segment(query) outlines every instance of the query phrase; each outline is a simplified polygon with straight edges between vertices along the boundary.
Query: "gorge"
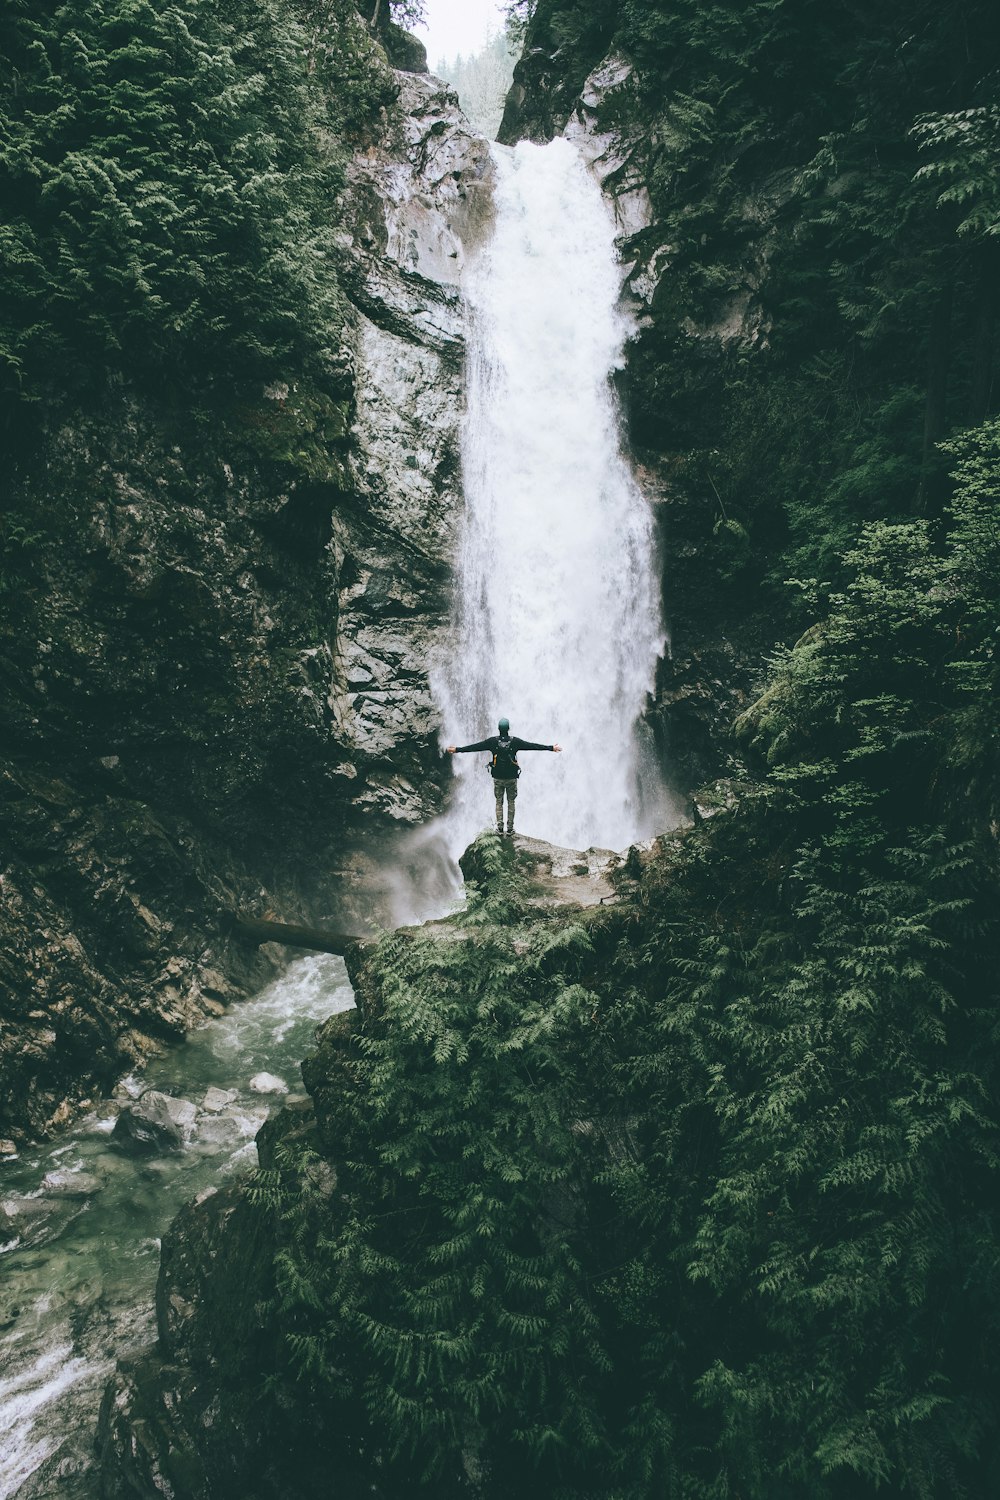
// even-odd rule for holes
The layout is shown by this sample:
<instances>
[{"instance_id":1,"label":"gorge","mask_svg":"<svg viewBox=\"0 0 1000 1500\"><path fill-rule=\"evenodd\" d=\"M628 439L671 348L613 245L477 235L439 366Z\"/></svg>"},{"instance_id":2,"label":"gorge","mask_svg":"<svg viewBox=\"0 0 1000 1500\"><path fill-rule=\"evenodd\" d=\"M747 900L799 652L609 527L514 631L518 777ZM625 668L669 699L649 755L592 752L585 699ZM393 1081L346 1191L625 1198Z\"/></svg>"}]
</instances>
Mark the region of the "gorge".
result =
<instances>
[{"instance_id":1,"label":"gorge","mask_svg":"<svg viewBox=\"0 0 1000 1500\"><path fill-rule=\"evenodd\" d=\"M419 6L163 4L70 4L5 19L5 368L11 496L1 521L2 928L2 1496L301 1500L321 1495L807 1496L991 1494L995 1487L997 824L997 431L991 294L996 32L989 6L834 8L552 0L510 6L523 44L497 147L478 138L399 20ZM497 713L565 754L525 758L516 843L476 834L491 810L480 756L451 772L440 746L490 732ZM298 958L241 940L232 911L354 932L338 957Z\"/></svg>"}]
</instances>

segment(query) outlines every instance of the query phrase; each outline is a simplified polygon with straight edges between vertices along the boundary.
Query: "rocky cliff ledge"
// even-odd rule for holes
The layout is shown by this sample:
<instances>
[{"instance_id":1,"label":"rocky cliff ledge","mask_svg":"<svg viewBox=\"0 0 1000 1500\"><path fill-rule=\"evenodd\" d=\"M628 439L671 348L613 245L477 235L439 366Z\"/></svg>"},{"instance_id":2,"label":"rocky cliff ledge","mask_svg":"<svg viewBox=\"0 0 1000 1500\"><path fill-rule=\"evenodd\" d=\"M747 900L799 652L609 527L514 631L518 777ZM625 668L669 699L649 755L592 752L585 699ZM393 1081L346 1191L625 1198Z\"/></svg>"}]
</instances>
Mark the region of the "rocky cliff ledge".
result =
<instances>
[{"instance_id":1,"label":"rocky cliff ledge","mask_svg":"<svg viewBox=\"0 0 1000 1500\"><path fill-rule=\"evenodd\" d=\"M492 165L486 141L471 134L451 90L427 74L399 73L401 122L386 143L354 158L345 206L349 292L355 307L356 407L352 432L354 503L334 515L332 549L338 561L338 638L329 663L328 693L343 779L358 781L349 791L352 812L406 823L419 822L438 807L442 779L428 752L439 721L427 682L433 653L450 608L450 575L461 505L459 431L463 408L464 317L457 283L466 257L481 237L491 209Z\"/></svg>"},{"instance_id":2,"label":"rocky cliff ledge","mask_svg":"<svg viewBox=\"0 0 1000 1500\"><path fill-rule=\"evenodd\" d=\"M433 990L444 1027L456 1001L465 1018L453 1017L457 1035L487 1004L501 1029L514 1022L497 993L521 994L514 967L536 989L541 1009L523 1025L561 1026L558 1004L547 1014L542 994L573 992L565 1004L598 1003L580 987L598 952L610 951L628 925L628 895L643 858L635 851L627 861L608 850L569 851L519 837L512 846L487 833L462 858L471 896L466 910L422 928L399 930L375 946L361 945L347 957L359 1010L334 1017L319 1031L317 1052L302 1066L309 1097L293 1097L258 1137L261 1173L183 1210L164 1241L157 1297L158 1344L141 1360L123 1364L106 1392L99 1431L100 1471L106 1500L177 1495L193 1500L253 1495L256 1500L310 1500L329 1491L329 1475L336 1472L339 1494L396 1496L403 1492L397 1460L365 1416L354 1355L344 1351L343 1399L330 1403L309 1377L294 1374L295 1345L302 1322L282 1304L294 1273L286 1237L296 1233L272 1189L299 1181L310 1202L311 1229L336 1222L347 1206L341 1189L360 1142L345 1140L339 1124L357 1051L404 1034L423 1060L405 1087L413 1090L418 1071L433 1068L434 1038L422 1034L423 996ZM390 1129L420 1139L418 1113L406 1111ZM358 1129L366 1131L377 1102L370 1098L361 1107ZM481 960L490 976L482 987L465 989ZM546 1212L562 1212L562 1198Z\"/></svg>"},{"instance_id":3,"label":"rocky cliff ledge","mask_svg":"<svg viewBox=\"0 0 1000 1500\"><path fill-rule=\"evenodd\" d=\"M446 616L448 571L457 505L462 336L457 271L489 208L489 149L467 127L453 94L431 77L397 73L398 107L378 140L356 153L341 216L347 311L343 346L323 389L291 380L192 412L121 388L53 416L35 455L15 475L14 511L34 518L19 542L17 588L5 577L0 588L0 891L0 1138L36 1135L67 1121L78 1101L268 976L268 958L228 941L215 921L220 908L357 919L358 849L435 810L446 779L435 746L436 719L427 678L435 638Z\"/></svg>"}]
</instances>

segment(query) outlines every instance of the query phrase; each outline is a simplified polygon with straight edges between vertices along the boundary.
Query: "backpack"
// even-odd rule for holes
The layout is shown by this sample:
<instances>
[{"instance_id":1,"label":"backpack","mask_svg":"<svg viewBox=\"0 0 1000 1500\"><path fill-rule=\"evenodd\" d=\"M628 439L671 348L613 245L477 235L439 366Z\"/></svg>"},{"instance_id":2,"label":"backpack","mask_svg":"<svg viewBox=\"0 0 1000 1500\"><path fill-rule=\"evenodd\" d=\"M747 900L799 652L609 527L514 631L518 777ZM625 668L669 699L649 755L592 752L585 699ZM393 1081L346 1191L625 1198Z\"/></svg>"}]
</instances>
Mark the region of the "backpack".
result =
<instances>
[{"instance_id":1,"label":"backpack","mask_svg":"<svg viewBox=\"0 0 1000 1500\"><path fill-rule=\"evenodd\" d=\"M516 779L520 774L520 768L516 759L516 754L512 747L512 738L500 739L491 759L487 764L488 768L495 779Z\"/></svg>"}]
</instances>

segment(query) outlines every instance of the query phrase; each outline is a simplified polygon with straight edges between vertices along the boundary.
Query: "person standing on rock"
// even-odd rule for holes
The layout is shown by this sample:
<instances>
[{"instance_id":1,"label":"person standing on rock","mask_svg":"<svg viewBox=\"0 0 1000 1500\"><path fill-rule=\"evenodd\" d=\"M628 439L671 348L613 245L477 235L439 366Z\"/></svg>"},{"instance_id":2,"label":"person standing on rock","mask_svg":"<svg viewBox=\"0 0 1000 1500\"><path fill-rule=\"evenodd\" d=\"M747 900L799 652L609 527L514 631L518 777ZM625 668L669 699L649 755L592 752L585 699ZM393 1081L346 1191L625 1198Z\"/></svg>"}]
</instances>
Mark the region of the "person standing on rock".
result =
<instances>
[{"instance_id":1,"label":"person standing on rock","mask_svg":"<svg viewBox=\"0 0 1000 1500\"><path fill-rule=\"evenodd\" d=\"M513 837L515 804L520 769L516 759L518 751L529 750L560 752L562 748L556 744L545 745L510 736L508 718L502 717L498 724L499 733L482 741L459 747L454 745L446 747L448 754L465 753L485 750L490 752L491 758L488 764L493 779L496 802L496 826L498 835L504 834L503 813L505 794L507 801L507 817L506 836Z\"/></svg>"}]
</instances>

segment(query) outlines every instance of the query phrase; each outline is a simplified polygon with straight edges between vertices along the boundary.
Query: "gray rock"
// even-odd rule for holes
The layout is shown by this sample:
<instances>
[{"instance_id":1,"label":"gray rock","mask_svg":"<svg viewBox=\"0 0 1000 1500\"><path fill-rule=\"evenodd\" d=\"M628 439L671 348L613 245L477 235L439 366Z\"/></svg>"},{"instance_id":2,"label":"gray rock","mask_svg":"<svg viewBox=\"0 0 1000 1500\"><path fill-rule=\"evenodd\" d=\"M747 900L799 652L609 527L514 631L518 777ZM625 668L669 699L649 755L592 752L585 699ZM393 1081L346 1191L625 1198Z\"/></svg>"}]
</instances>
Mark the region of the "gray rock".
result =
<instances>
[{"instance_id":1,"label":"gray rock","mask_svg":"<svg viewBox=\"0 0 1000 1500\"><path fill-rule=\"evenodd\" d=\"M87 1198L101 1190L104 1185L100 1177L94 1174L81 1171L73 1171L66 1169L58 1169L45 1175L42 1182L43 1189L49 1193L57 1193L67 1197L76 1197Z\"/></svg>"},{"instance_id":2,"label":"gray rock","mask_svg":"<svg viewBox=\"0 0 1000 1500\"><path fill-rule=\"evenodd\" d=\"M207 1114L202 1118L192 1144L192 1149L199 1154L207 1156L215 1156L226 1148L233 1148L242 1138L242 1133L237 1123L230 1114Z\"/></svg>"},{"instance_id":3,"label":"gray rock","mask_svg":"<svg viewBox=\"0 0 1000 1500\"><path fill-rule=\"evenodd\" d=\"M533 905L548 908L596 905L615 900L616 892L612 877L622 863L622 856L613 851L594 847L581 851L567 849L536 839L519 836L504 845L504 857L512 862L527 879L526 894ZM481 884L492 879L489 864L484 860L485 840L481 837L466 849L459 860L464 876Z\"/></svg>"},{"instance_id":4,"label":"gray rock","mask_svg":"<svg viewBox=\"0 0 1000 1500\"><path fill-rule=\"evenodd\" d=\"M262 1071L255 1075L249 1082L249 1088L254 1092L264 1094L286 1094L290 1091L287 1083L275 1075Z\"/></svg>"},{"instance_id":5,"label":"gray rock","mask_svg":"<svg viewBox=\"0 0 1000 1500\"><path fill-rule=\"evenodd\" d=\"M122 1108L111 1136L112 1141L120 1148L134 1155L154 1155L165 1151L182 1149L197 1115L196 1106L190 1101L172 1098L155 1090L149 1090L133 1103Z\"/></svg>"},{"instance_id":6,"label":"gray rock","mask_svg":"<svg viewBox=\"0 0 1000 1500\"><path fill-rule=\"evenodd\" d=\"M385 29L383 41L389 59L393 66L399 70L414 73L427 73L428 67L426 46L415 36L392 22Z\"/></svg>"},{"instance_id":7,"label":"gray rock","mask_svg":"<svg viewBox=\"0 0 1000 1500\"><path fill-rule=\"evenodd\" d=\"M18 1241L22 1249L43 1245L57 1238L64 1228L83 1211L86 1205L84 1200L63 1195L31 1197L12 1196L0 1203L0 1245Z\"/></svg>"},{"instance_id":8,"label":"gray rock","mask_svg":"<svg viewBox=\"0 0 1000 1500\"><path fill-rule=\"evenodd\" d=\"M222 1090L212 1085L207 1091L202 1101L202 1109L214 1112L218 1112L228 1107L237 1096L236 1090Z\"/></svg>"},{"instance_id":9,"label":"gray rock","mask_svg":"<svg viewBox=\"0 0 1000 1500\"><path fill-rule=\"evenodd\" d=\"M0 1202L0 1246L10 1245L20 1237L20 1222L17 1217L15 1206L13 1202Z\"/></svg>"},{"instance_id":10,"label":"gray rock","mask_svg":"<svg viewBox=\"0 0 1000 1500\"><path fill-rule=\"evenodd\" d=\"M327 701L343 760L343 787L358 817L402 824L424 821L439 807L443 777L429 775L415 748L433 743L440 716L429 688L430 665L449 626L449 579L462 503L458 439L463 405L464 308L458 291L462 268L482 236L492 204L493 167L487 143L470 129L450 88L425 75L399 73L401 130L353 162L344 213L351 230L349 290L356 312L357 401L353 431L356 487L368 513L379 520L365 545L350 517L334 515L334 547L351 561L338 597L339 640L336 654L302 659L301 669L315 702Z\"/></svg>"}]
</instances>

